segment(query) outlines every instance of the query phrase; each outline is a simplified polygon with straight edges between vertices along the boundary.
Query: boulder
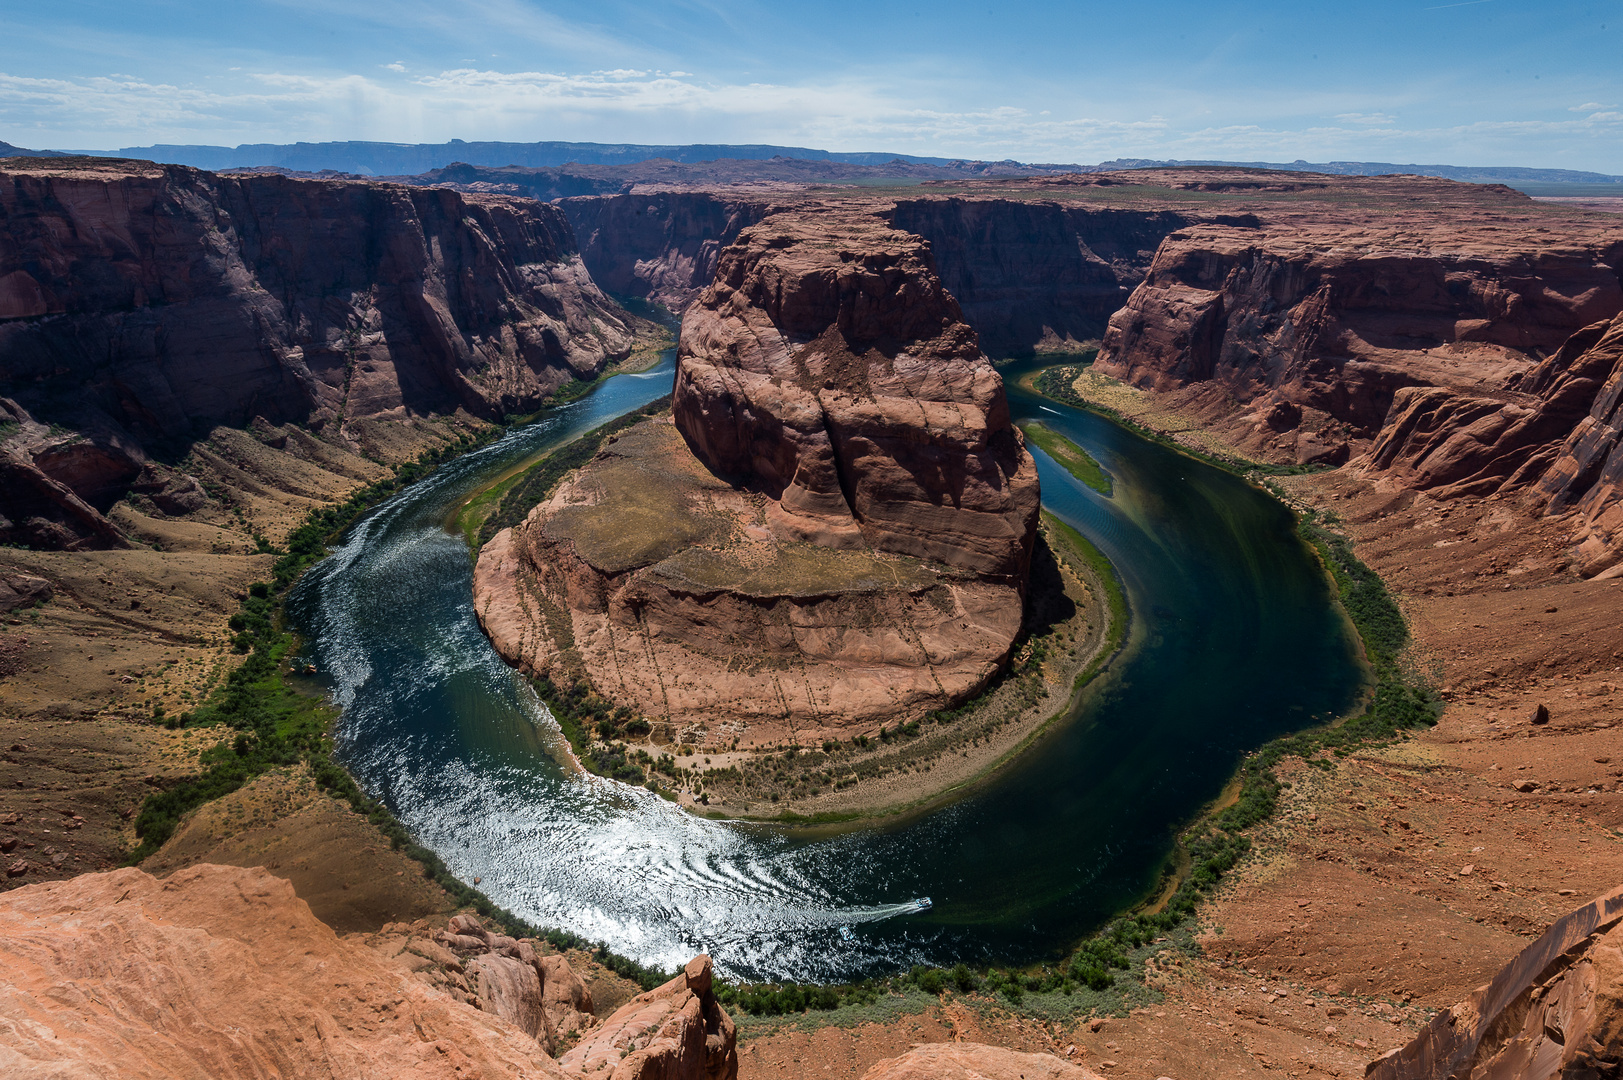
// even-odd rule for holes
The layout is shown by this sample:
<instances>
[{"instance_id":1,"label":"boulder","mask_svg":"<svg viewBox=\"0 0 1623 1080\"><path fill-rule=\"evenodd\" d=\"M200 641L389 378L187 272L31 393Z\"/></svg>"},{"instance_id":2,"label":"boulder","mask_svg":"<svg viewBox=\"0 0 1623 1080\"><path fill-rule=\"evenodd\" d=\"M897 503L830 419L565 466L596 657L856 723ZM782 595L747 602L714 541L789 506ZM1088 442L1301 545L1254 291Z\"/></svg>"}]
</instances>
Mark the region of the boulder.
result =
<instances>
[{"instance_id":1,"label":"boulder","mask_svg":"<svg viewBox=\"0 0 1623 1080\"><path fill-rule=\"evenodd\" d=\"M735 1080L738 1070L736 1026L713 995L711 959L703 954L690 962L682 973L660 987L636 997L616 1011L559 1060L566 1072L615 1080Z\"/></svg>"}]
</instances>

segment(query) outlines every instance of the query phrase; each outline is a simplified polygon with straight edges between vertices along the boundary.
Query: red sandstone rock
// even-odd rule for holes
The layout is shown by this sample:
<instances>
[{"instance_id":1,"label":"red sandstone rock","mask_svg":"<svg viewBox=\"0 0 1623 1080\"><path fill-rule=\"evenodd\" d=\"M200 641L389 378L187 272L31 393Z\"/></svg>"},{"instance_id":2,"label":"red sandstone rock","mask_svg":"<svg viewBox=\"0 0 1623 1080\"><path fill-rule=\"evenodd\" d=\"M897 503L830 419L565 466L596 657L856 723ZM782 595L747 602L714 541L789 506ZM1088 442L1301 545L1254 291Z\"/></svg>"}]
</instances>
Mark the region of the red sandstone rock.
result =
<instances>
[{"instance_id":1,"label":"red sandstone rock","mask_svg":"<svg viewBox=\"0 0 1623 1080\"><path fill-rule=\"evenodd\" d=\"M159 880L131 868L20 888L0 895L0 1073L9 1076L157 1078L309 1077L386 1075L392 1077L518 1076L562 1078L564 1073L537 1042L514 1025L435 991L363 946L338 937L313 916L288 883L261 870L200 865Z\"/></svg>"},{"instance_id":2,"label":"red sandstone rock","mask_svg":"<svg viewBox=\"0 0 1623 1080\"><path fill-rule=\"evenodd\" d=\"M650 193L562 199L558 204L573 226L583 260L597 285L616 294L641 296L679 313L713 280L720 252L735 241L742 230L764 219L772 210L768 199L743 199L722 194L659 191Z\"/></svg>"},{"instance_id":3,"label":"red sandstone rock","mask_svg":"<svg viewBox=\"0 0 1623 1080\"><path fill-rule=\"evenodd\" d=\"M927 246L914 236L885 228L870 216L829 213L783 214L745 232L721 260L715 281L684 318L673 409L678 425L699 459L719 475L738 478L775 500L788 516L810 518L807 530L854 525L873 548L927 558L975 572L1023 579L1029 560L1038 501L1035 467L1010 422L1001 382L931 266Z\"/></svg>"},{"instance_id":4,"label":"red sandstone rock","mask_svg":"<svg viewBox=\"0 0 1623 1080\"><path fill-rule=\"evenodd\" d=\"M40 162L10 162L0 177L0 390L39 421L83 434L38 448L26 462L100 511L121 495L141 470L149 443L190 438L196 426L245 425L257 416L320 426L334 421L466 410L489 417L530 410L569 379L594 376L632 346L631 322L593 283L579 257L567 218L551 204L375 183L295 180L267 175L223 177L182 167L123 161ZM76 526L70 509L35 515L88 539L101 535L93 522Z\"/></svg>"},{"instance_id":5,"label":"red sandstone rock","mask_svg":"<svg viewBox=\"0 0 1623 1080\"><path fill-rule=\"evenodd\" d=\"M711 959L703 954L689 963L684 972L660 987L636 997L616 1011L559 1060L566 1072L614 1080L731 1080L737 1076L736 1026L711 991Z\"/></svg>"},{"instance_id":6,"label":"red sandstone rock","mask_svg":"<svg viewBox=\"0 0 1623 1080\"><path fill-rule=\"evenodd\" d=\"M999 1047L973 1043L931 1043L918 1046L901 1056L876 1062L864 1075L863 1080L1099 1080L1098 1074L1082 1065L1069 1062L1050 1054L1019 1052Z\"/></svg>"},{"instance_id":7,"label":"red sandstone rock","mask_svg":"<svg viewBox=\"0 0 1623 1080\"><path fill-rule=\"evenodd\" d=\"M842 737L952 704L977 692L1004 661L1020 624L1038 500L1035 466L1010 422L1002 384L931 270L925 244L864 215L795 213L752 228L723 256L717 280L685 317L672 422L651 419L622 434L514 528L486 543L475 570L475 611L499 652L520 667L567 681L585 672L601 694L642 714L685 725L752 726L746 741Z\"/></svg>"},{"instance_id":8,"label":"red sandstone rock","mask_svg":"<svg viewBox=\"0 0 1623 1080\"><path fill-rule=\"evenodd\" d=\"M1370 1064L1366 1072L1370 1080L1531 1080L1614 1075L1623 1064L1623 892L1620 888L1558 920L1465 1003L1439 1013L1414 1041Z\"/></svg>"}]
</instances>

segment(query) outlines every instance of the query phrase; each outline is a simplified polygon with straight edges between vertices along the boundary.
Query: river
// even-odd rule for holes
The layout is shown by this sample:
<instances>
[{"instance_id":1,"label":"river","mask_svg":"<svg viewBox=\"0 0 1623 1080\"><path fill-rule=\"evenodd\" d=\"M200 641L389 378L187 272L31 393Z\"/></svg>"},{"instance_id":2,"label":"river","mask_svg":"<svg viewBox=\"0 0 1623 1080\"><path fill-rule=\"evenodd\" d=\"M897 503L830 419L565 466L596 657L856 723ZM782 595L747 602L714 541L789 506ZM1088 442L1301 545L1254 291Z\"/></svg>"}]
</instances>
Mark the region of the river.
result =
<instances>
[{"instance_id":1,"label":"river","mask_svg":"<svg viewBox=\"0 0 1623 1080\"><path fill-rule=\"evenodd\" d=\"M937 811L885 825L814 831L699 820L644 790L569 772L557 762L561 734L532 691L491 649L473 617L469 554L444 522L465 497L513 464L669 392L674 365L668 356L655 370L611 378L587 397L450 464L369 512L292 592L287 607L341 710L338 756L454 872L524 919L581 933L639 961L670 968L705 950L734 978L841 981L919 964L1033 961L1062 954L1084 934L1153 887L1178 827L1218 794L1243 754L1274 736L1334 717L1356 704L1362 681L1351 633L1287 509L1241 479L1155 444L1104 418L1033 397L1015 384L1031 363L1004 369L1015 419L1037 418L1088 450L1115 479L1111 498L1094 493L1035 449L1046 508L1090 537L1118 567L1134 616L1124 652L1044 741L963 799ZM927 895L934 906L921 913L909 902Z\"/></svg>"}]
</instances>

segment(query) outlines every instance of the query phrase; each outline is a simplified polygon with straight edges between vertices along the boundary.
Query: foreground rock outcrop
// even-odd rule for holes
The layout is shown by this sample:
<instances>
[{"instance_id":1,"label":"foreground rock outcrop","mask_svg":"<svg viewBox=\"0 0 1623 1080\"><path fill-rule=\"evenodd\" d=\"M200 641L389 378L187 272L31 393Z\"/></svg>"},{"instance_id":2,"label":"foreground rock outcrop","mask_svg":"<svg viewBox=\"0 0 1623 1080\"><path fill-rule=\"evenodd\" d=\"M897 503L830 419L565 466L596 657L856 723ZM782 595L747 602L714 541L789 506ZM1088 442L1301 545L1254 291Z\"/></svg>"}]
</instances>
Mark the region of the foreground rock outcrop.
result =
<instances>
[{"instance_id":1,"label":"foreground rock outcrop","mask_svg":"<svg viewBox=\"0 0 1623 1080\"><path fill-rule=\"evenodd\" d=\"M361 945L342 939L313 917L288 883L263 871L201 865L161 881L132 868L13 890L0 897L0 1070L11 1077L175 1078L364 1076L451 1077L463 1074L563 1077L541 1044L510 1023L440 993Z\"/></svg>"},{"instance_id":2,"label":"foreground rock outcrop","mask_svg":"<svg viewBox=\"0 0 1623 1080\"><path fill-rule=\"evenodd\" d=\"M556 207L531 201L375 183L295 180L272 175L223 177L182 167L128 161L12 159L0 173L0 358L0 432L9 479L0 489L0 540L40 546L117 546L116 531L100 516L131 489L160 447L166 459L217 424L241 427L260 417L272 424L299 422L318 432L368 418L396 419L461 410L490 419L531 410L567 380L592 377L632 349L633 321L597 288L581 262L568 221Z\"/></svg>"},{"instance_id":3,"label":"foreground rock outcrop","mask_svg":"<svg viewBox=\"0 0 1623 1080\"><path fill-rule=\"evenodd\" d=\"M1367 1073L1371 1080L1522 1080L1614 1076L1623 1068L1623 889L1617 889L1557 921L1464 1004L1442 1011L1414 1041L1372 1063Z\"/></svg>"},{"instance_id":4,"label":"foreground rock outcrop","mask_svg":"<svg viewBox=\"0 0 1623 1080\"><path fill-rule=\"evenodd\" d=\"M264 871L203 864L161 880L131 868L26 887L0 895L0 1072L9 1077L173 1078L178 1077L527 1077L560 1080L585 1075L608 1080L733 1080L737 1073L736 1028L710 992L711 960L699 956L675 980L627 1004L599 1023L587 988L561 955L538 955L534 944L491 932L472 916L458 916L438 935L417 937L402 925L369 939L340 937L313 916L287 882ZM579 1039L585 1037L561 1062L551 1058L560 1038Z\"/></svg>"},{"instance_id":5,"label":"foreground rock outcrop","mask_svg":"<svg viewBox=\"0 0 1623 1080\"><path fill-rule=\"evenodd\" d=\"M500 533L482 550L475 574L476 611L499 652L523 668L555 677L585 676L616 704L681 725L715 724L751 742L838 735L920 715L973 695L1004 662L1019 627L1039 505L1035 465L1010 421L1001 381L935 274L924 242L864 214L798 212L776 216L746 231L722 256L716 279L685 317L671 420L650 420L621 435L513 529Z\"/></svg>"}]
</instances>

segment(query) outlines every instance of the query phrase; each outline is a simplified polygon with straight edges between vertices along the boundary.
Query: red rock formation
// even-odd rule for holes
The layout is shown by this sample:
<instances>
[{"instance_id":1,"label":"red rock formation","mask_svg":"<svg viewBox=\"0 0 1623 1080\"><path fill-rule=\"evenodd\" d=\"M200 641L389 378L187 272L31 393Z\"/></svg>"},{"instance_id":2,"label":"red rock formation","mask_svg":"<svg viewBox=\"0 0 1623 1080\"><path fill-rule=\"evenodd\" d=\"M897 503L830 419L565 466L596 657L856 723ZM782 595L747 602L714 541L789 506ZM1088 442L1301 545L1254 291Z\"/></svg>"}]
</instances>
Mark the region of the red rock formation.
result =
<instances>
[{"instance_id":1,"label":"red rock formation","mask_svg":"<svg viewBox=\"0 0 1623 1080\"><path fill-rule=\"evenodd\" d=\"M1002 384L930 268L926 245L867 216L795 212L746 230L684 322L672 423L651 420L629 430L534 510L526 521L487 543L475 569L476 612L499 652L522 668L566 679L585 673L599 693L640 713L750 742L844 737L952 704L979 690L1006 659L1020 622L1038 501L1035 466L1010 423Z\"/></svg>"},{"instance_id":2,"label":"red rock formation","mask_svg":"<svg viewBox=\"0 0 1623 1080\"><path fill-rule=\"evenodd\" d=\"M256 416L320 426L336 421L466 410L490 417L531 409L563 382L594 375L633 344L628 318L594 286L576 252L569 224L557 207L528 201L373 183L298 181L272 175L227 177L146 163L72 160L10 163L0 179L0 383L24 414L79 434L33 450L25 462L103 511L140 474L148 446L184 443L212 424L245 425Z\"/></svg>"},{"instance_id":3,"label":"red rock formation","mask_svg":"<svg viewBox=\"0 0 1623 1080\"><path fill-rule=\"evenodd\" d=\"M1370 1064L1366 1074L1369 1080L1553 1080L1558 1077L1615 1076L1623 1065L1623 889L1618 889L1560 919L1463 1004L1440 1012L1415 1040Z\"/></svg>"},{"instance_id":4,"label":"red rock formation","mask_svg":"<svg viewBox=\"0 0 1623 1080\"><path fill-rule=\"evenodd\" d=\"M0 1074L163 1079L201 1075L219 1080L276 1075L292 1078L376 1075L447 1078L472 1074L558 1078L566 1075L537 1042L514 1025L428 987L403 967L335 933L315 919L287 882L260 870L200 865L161 881L133 868L24 887L0 895Z\"/></svg>"},{"instance_id":5,"label":"red rock formation","mask_svg":"<svg viewBox=\"0 0 1623 1080\"><path fill-rule=\"evenodd\" d=\"M713 995L711 958L704 954L691 961L683 972L660 987L631 999L559 1059L565 1071L586 1076L601 1076L611 1080L734 1080L738 1073L735 1024Z\"/></svg>"},{"instance_id":6,"label":"red rock formation","mask_svg":"<svg viewBox=\"0 0 1623 1080\"><path fill-rule=\"evenodd\" d=\"M660 191L651 193L562 199L558 205L569 219L579 240L582 259L598 285L616 295L646 298L679 314L712 281L721 250L734 242L743 229L764 219L771 211L770 199L733 197L705 192Z\"/></svg>"},{"instance_id":7,"label":"red rock formation","mask_svg":"<svg viewBox=\"0 0 1623 1080\"><path fill-rule=\"evenodd\" d=\"M673 409L678 426L700 460L719 475L737 478L774 500L795 526L811 534L857 532L874 549L933 559L961 569L1024 580L1034 536L1037 490L1034 466L1010 422L1002 383L931 266L928 249L916 236L884 228L867 215L784 214L746 232L722 259L716 278L684 320Z\"/></svg>"},{"instance_id":8,"label":"red rock formation","mask_svg":"<svg viewBox=\"0 0 1623 1080\"><path fill-rule=\"evenodd\" d=\"M1157 391L1216 389L1235 438L1261 452L1338 465L1368 448L1363 464L1440 497L1532 490L1555 514L1580 509L1581 562L1591 574L1623 556L1613 512L1619 485L1606 466L1614 442L1605 388L1616 367L1618 345L1607 329L1623 307L1623 242L1597 218L1536 212L1504 190L1390 177L1385 186L1363 179L1355 186L1386 198L1364 207L1330 204L1315 218L1259 203L1258 228L1197 225L1170 234L1128 305L1111 318L1098 364L1101 371ZM1328 192L1342 181L1319 177Z\"/></svg>"},{"instance_id":9,"label":"red rock formation","mask_svg":"<svg viewBox=\"0 0 1623 1080\"><path fill-rule=\"evenodd\" d=\"M492 933L472 916L459 916L434 940L410 936L410 928L393 923L376 937L339 937L314 917L287 882L262 870L206 865L184 868L163 881L129 868L0 893L0 1075L13 1076L172 1078L387 1076L405 1078L522 1077L572 1080L587 1060L593 1080L734 1080L737 1064L735 1027L710 991L710 959L701 955L672 983L635 999L600 1024L591 1014L591 995L560 955L537 956L533 944ZM561 1063L551 1059L557 1036L586 1030L587 1038Z\"/></svg>"},{"instance_id":10,"label":"red rock formation","mask_svg":"<svg viewBox=\"0 0 1623 1080\"><path fill-rule=\"evenodd\" d=\"M1166 235L1192 222L1188 212L1063 205L1059 202L935 197L900 201L884 215L894 227L928 239L944 285L962 306L964 318L975 329L988 353L996 357L1023 354L1036 349L1073 348L1101 337L1110 316L1124 305Z\"/></svg>"}]
</instances>

